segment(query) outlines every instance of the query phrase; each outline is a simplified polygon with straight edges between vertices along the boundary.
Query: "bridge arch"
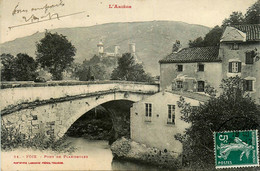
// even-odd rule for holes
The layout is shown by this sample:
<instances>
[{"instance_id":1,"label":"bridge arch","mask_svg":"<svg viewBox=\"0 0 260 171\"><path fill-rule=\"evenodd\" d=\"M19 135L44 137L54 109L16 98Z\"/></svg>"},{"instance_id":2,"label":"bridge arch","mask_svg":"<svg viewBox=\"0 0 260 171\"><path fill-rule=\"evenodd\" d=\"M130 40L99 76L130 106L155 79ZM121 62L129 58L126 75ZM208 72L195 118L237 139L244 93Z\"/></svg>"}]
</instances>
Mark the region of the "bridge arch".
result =
<instances>
[{"instance_id":1,"label":"bridge arch","mask_svg":"<svg viewBox=\"0 0 260 171\"><path fill-rule=\"evenodd\" d=\"M108 102L125 100L133 102L139 101L152 94L144 94L140 92L120 91L112 91L110 92L101 92L89 95L84 97L80 96L74 99L69 98L67 99L52 100L46 104L40 104L38 101L36 105L32 103L31 106L27 106L26 108L8 113L2 116L2 122L8 127L13 126L19 128L22 134L29 135L34 135L40 133L44 133L47 135L53 134L57 138L61 138L67 131L75 121L87 112L96 107L100 105L104 104Z\"/></svg>"},{"instance_id":2,"label":"bridge arch","mask_svg":"<svg viewBox=\"0 0 260 171\"><path fill-rule=\"evenodd\" d=\"M83 101L83 105L77 110L75 114L73 114L69 119L63 118L67 120L66 121L63 126L63 127L60 128L58 133L57 134L58 137L62 137L76 120L77 120L86 113L92 109L100 105L102 105L106 103L117 101L117 102L124 101L129 101L133 103L141 100L145 98L146 96L147 95L134 94L130 94L129 97L125 97L125 93L121 92L123 93L110 94L106 94L108 95L101 96L100 100L98 100L94 103L91 103L90 106L88 102L85 106L84 101L88 100L89 102L89 99L82 99ZM116 98L115 96L116 94ZM130 108L129 109L130 111Z\"/></svg>"},{"instance_id":3,"label":"bridge arch","mask_svg":"<svg viewBox=\"0 0 260 171\"><path fill-rule=\"evenodd\" d=\"M1 117L1 122L7 127L15 127L19 129L22 134L31 135L42 133L49 135L53 134L58 138L62 137L73 123L81 116L95 107L110 101L121 100L128 100L134 102L139 101L158 92L159 90L159 85L157 84L117 81L85 82L76 81L70 82L66 82L50 82L44 83L22 82L1 82L1 87L0 94L2 98L0 99Z\"/></svg>"}]
</instances>

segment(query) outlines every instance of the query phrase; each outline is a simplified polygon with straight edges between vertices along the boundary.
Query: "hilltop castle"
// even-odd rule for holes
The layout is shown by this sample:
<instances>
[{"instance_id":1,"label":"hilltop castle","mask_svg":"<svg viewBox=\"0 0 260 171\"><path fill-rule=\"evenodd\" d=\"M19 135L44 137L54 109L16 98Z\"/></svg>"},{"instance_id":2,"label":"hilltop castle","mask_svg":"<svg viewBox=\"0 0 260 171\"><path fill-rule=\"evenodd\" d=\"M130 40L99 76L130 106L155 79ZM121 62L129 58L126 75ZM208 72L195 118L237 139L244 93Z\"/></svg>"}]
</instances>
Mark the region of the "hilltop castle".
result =
<instances>
[{"instance_id":1,"label":"hilltop castle","mask_svg":"<svg viewBox=\"0 0 260 171\"><path fill-rule=\"evenodd\" d=\"M120 52L120 46L118 45L114 45L114 52L104 52L104 45L101 39L97 45L98 49L98 56L102 58L105 57L122 57L122 54ZM134 55L134 61L135 59L136 63L141 63L137 58L135 47L135 43L129 43L128 48L128 53L131 53L133 57Z\"/></svg>"}]
</instances>

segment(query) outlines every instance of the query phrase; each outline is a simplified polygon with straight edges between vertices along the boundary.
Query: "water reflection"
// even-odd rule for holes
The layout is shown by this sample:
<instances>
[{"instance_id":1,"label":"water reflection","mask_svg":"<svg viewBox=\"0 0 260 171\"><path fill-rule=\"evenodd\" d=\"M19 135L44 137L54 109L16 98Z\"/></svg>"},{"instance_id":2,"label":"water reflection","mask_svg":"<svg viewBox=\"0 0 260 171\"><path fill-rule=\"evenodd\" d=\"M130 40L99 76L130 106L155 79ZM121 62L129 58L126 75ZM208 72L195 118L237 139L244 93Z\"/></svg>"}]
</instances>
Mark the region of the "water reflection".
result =
<instances>
[{"instance_id":1,"label":"water reflection","mask_svg":"<svg viewBox=\"0 0 260 171\"><path fill-rule=\"evenodd\" d=\"M164 171L170 171L170 169L158 168L160 167L153 166L146 164L139 163L137 162L127 161L123 160L113 159L111 164L112 170L140 170L155 171L159 171L157 170Z\"/></svg>"},{"instance_id":2,"label":"water reflection","mask_svg":"<svg viewBox=\"0 0 260 171\"><path fill-rule=\"evenodd\" d=\"M113 156L107 141L101 140L89 140L82 138L74 138L70 137L69 136L68 141L72 143L73 146L77 148L77 150L74 154L87 154L88 156L89 157L87 161L89 166L91 166L90 170L144 170L155 171L159 170L166 171L169 169L163 169L158 167L131 161L127 161L115 159L113 159Z\"/></svg>"}]
</instances>

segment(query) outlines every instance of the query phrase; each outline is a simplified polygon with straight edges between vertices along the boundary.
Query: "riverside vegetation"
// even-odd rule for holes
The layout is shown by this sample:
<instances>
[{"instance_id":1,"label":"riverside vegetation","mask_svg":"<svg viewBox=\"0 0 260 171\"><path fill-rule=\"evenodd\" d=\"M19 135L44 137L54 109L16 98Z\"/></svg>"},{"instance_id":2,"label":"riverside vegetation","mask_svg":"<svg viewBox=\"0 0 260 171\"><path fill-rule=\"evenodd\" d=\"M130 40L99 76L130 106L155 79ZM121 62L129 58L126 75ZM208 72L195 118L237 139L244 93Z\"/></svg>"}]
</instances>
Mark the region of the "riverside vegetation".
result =
<instances>
[{"instance_id":1,"label":"riverside vegetation","mask_svg":"<svg viewBox=\"0 0 260 171\"><path fill-rule=\"evenodd\" d=\"M82 137L89 140L106 140L110 142L111 145L115 140L115 133L113 127L113 123L111 117L106 109L100 106L98 106L85 114L76 121L70 128L67 132L65 136L57 140L56 141L54 135L47 136L43 133L37 134L33 136L28 135L21 133L20 128L11 127L7 126L2 122L1 129L1 149L5 151L9 151L14 149L23 148L30 148L40 150L48 150L60 152L68 152L70 153L76 150L67 139L67 137ZM122 131L125 135L124 136L129 138L130 126L126 126L130 124L128 120L128 123Z\"/></svg>"},{"instance_id":2,"label":"riverside vegetation","mask_svg":"<svg viewBox=\"0 0 260 171\"><path fill-rule=\"evenodd\" d=\"M66 141L67 137L68 136L63 136L63 137L57 140L56 141L54 135L48 136L44 134L36 134L36 135L32 137L24 134L20 132L19 128L11 127L6 127L3 123L1 126L1 149L4 151L10 151L14 149L23 148L30 148L36 150L49 150L59 152L66 152L70 153L74 152L77 148L72 147L70 142Z\"/></svg>"}]
</instances>

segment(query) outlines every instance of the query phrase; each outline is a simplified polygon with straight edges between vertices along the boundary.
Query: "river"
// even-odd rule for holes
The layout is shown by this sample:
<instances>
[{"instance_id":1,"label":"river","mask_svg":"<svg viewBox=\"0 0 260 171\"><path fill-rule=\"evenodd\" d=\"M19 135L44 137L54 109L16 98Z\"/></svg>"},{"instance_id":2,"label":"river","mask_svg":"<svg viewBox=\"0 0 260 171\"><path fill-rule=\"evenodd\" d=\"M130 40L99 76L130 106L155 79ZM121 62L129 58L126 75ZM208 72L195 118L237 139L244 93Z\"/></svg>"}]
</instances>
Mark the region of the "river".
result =
<instances>
[{"instance_id":1,"label":"river","mask_svg":"<svg viewBox=\"0 0 260 171\"><path fill-rule=\"evenodd\" d=\"M71 143L70 145L76 148L76 151L71 153L60 153L56 151L46 150L37 150L29 148L22 148L14 149L10 151L1 151L1 170L20 170L29 171L40 170L44 171L49 170L144 170L155 171L159 170L165 171L168 169L162 169L158 167L147 164L142 164L137 162L118 160L113 159L113 156L107 141L103 140L88 140L81 137L77 138L68 137L66 141ZM80 156L80 158L77 157Z\"/></svg>"},{"instance_id":2,"label":"river","mask_svg":"<svg viewBox=\"0 0 260 171\"><path fill-rule=\"evenodd\" d=\"M88 158L87 163L88 161L90 167L87 169L94 170L145 170L154 171L161 170L165 171L168 169L164 169L146 164L141 164L136 162L128 161L117 160L113 159L113 156L107 141L101 140L89 140L82 138L76 138L68 137L68 141L72 143L71 145L77 148L75 154L83 154L88 155Z\"/></svg>"}]
</instances>

